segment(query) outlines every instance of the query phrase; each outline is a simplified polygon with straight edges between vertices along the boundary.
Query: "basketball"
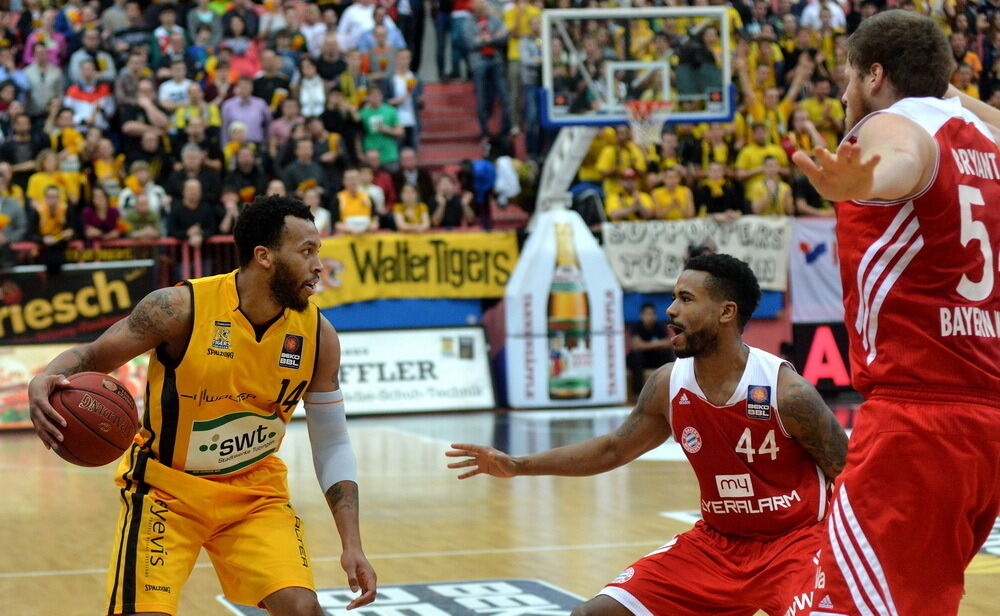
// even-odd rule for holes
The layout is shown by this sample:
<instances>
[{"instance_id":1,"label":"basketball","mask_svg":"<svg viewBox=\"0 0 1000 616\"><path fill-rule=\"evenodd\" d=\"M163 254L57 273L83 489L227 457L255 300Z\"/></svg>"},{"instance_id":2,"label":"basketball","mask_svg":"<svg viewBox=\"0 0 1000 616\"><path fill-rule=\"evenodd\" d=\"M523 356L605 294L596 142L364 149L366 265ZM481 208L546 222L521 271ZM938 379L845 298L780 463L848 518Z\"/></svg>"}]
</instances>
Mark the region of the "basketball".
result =
<instances>
[{"instance_id":1,"label":"basketball","mask_svg":"<svg viewBox=\"0 0 1000 616\"><path fill-rule=\"evenodd\" d=\"M68 377L70 386L54 390L49 399L51 406L66 420L67 425L62 431L64 439L58 446L57 453L67 461L80 466L91 467L105 465L119 458L131 444L138 428L138 419L135 401L124 385L112 377L99 372L83 372Z\"/></svg>"}]
</instances>

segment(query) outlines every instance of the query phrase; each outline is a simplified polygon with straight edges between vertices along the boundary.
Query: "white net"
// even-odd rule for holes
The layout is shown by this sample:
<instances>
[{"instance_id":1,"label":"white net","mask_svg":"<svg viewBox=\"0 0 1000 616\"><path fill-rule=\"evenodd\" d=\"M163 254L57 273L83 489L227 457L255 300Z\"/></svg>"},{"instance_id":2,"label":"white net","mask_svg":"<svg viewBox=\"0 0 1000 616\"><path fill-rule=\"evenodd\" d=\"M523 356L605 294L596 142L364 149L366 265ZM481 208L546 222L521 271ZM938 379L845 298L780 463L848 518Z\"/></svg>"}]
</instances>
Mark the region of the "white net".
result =
<instances>
[{"instance_id":1,"label":"white net","mask_svg":"<svg viewBox=\"0 0 1000 616\"><path fill-rule=\"evenodd\" d=\"M663 128L673 109L674 101L649 101L635 100L626 102L625 106L633 141L642 148L660 143Z\"/></svg>"}]
</instances>

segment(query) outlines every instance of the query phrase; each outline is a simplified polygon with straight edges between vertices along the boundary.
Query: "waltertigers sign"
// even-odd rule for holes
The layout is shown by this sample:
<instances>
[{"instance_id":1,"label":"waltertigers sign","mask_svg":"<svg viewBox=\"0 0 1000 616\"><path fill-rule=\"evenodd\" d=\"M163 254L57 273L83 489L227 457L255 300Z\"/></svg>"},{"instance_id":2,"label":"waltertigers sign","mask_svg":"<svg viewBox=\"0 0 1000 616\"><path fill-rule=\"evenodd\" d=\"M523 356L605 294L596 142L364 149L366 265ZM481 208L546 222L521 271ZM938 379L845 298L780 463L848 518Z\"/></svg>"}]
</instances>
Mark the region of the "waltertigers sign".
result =
<instances>
[{"instance_id":1,"label":"waltertigers sign","mask_svg":"<svg viewBox=\"0 0 1000 616\"><path fill-rule=\"evenodd\" d=\"M319 256L325 265L313 302L323 309L349 303L387 298L478 298L501 297L518 258L517 234L507 231L491 232L444 232L420 234L386 233L338 236L323 239Z\"/></svg>"}]
</instances>

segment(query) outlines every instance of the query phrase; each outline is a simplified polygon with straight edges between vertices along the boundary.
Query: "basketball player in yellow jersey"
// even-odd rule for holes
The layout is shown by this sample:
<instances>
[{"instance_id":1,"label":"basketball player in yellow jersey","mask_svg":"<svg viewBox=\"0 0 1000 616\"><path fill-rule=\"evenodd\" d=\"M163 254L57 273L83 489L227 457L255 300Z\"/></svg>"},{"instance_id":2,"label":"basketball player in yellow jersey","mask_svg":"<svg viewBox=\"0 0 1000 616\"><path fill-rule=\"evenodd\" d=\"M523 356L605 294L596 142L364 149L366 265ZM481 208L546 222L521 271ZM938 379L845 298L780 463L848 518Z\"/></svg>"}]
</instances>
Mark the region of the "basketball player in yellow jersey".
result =
<instances>
[{"instance_id":1,"label":"basketball player in yellow jersey","mask_svg":"<svg viewBox=\"0 0 1000 616\"><path fill-rule=\"evenodd\" d=\"M318 255L320 239L308 208L296 199L271 196L257 199L238 219L234 234L241 265L236 272L191 281L150 293L123 319L90 344L75 347L57 356L29 385L30 412L37 434L47 447L58 448L64 423L47 402L52 390L67 384L65 376L84 371L108 372L152 348L142 429L117 470L122 504L109 573L107 614L176 615L179 594L203 546L210 554L225 595L234 602L265 607L273 616L321 616L300 522L289 502L285 465L275 455L297 402L304 400L315 466L343 544L342 563L353 591L363 591L347 609L369 604L376 596L376 577L363 552L359 530L356 465L347 432L343 398L339 390L340 345L335 330L309 301L322 268Z\"/></svg>"}]
</instances>

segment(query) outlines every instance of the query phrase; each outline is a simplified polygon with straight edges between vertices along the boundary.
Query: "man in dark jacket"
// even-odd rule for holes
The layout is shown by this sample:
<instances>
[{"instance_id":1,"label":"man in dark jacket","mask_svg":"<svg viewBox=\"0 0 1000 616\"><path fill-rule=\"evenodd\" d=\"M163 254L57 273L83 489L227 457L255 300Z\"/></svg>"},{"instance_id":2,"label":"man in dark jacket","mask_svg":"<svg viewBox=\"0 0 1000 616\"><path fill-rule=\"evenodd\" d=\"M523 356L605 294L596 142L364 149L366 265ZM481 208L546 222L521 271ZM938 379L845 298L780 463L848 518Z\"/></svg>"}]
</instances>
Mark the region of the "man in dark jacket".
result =
<instances>
[{"instance_id":1,"label":"man in dark jacket","mask_svg":"<svg viewBox=\"0 0 1000 616\"><path fill-rule=\"evenodd\" d=\"M317 186L323 189L324 195L328 194L328 185L322 167L313 159L314 149L312 141L308 139L302 139L295 143L295 160L285 167L282 178L289 193L294 193L300 197L309 188Z\"/></svg>"},{"instance_id":2,"label":"man in dark jacket","mask_svg":"<svg viewBox=\"0 0 1000 616\"><path fill-rule=\"evenodd\" d=\"M636 394L641 391L645 381L645 370L654 370L674 359L672 347L664 323L657 322L655 306L650 303L646 303L641 306L640 320L632 326L631 352L627 355L627 362L631 377L632 391Z\"/></svg>"},{"instance_id":3,"label":"man in dark jacket","mask_svg":"<svg viewBox=\"0 0 1000 616\"><path fill-rule=\"evenodd\" d=\"M502 19L490 10L488 0L472 0L473 12L472 19L465 19L462 24L463 46L468 52L468 61L474 82L477 101L477 112L482 138L490 137L488 123L492 113L495 101L499 99L502 111L501 135L509 134L511 126L505 72L504 68L507 32Z\"/></svg>"},{"instance_id":4,"label":"man in dark jacket","mask_svg":"<svg viewBox=\"0 0 1000 616\"><path fill-rule=\"evenodd\" d=\"M191 178L198 179L201 185L204 198L208 203L218 203L221 192L222 184L220 175L204 165L205 154L200 147L192 143L187 143L181 151L181 165L169 175L165 183L164 188L174 201L180 201L183 195L184 183Z\"/></svg>"},{"instance_id":5,"label":"man in dark jacket","mask_svg":"<svg viewBox=\"0 0 1000 616\"><path fill-rule=\"evenodd\" d=\"M425 169L418 167L418 161L416 151L412 148L407 147L400 150L400 168L392 174L392 178L396 194L400 194L402 187L407 184L411 184L417 188L419 202L430 205L434 195L434 186L430 173Z\"/></svg>"}]
</instances>

